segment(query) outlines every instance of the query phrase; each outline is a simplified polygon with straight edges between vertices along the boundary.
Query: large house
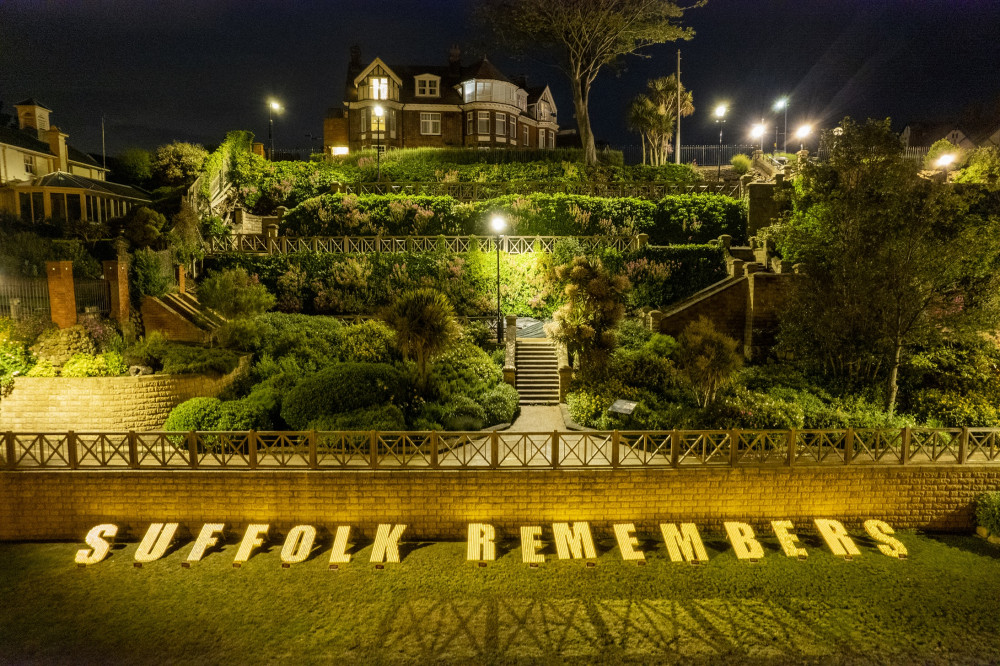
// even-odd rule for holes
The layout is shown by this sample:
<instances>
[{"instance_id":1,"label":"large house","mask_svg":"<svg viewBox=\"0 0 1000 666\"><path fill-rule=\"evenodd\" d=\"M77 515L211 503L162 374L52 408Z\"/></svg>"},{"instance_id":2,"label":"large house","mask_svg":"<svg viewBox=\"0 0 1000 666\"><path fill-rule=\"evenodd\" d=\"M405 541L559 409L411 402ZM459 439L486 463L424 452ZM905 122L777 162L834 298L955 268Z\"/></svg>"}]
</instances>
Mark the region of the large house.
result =
<instances>
[{"instance_id":1,"label":"large house","mask_svg":"<svg viewBox=\"0 0 1000 666\"><path fill-rule=\"evenodd\" d=\"M132 206L150 204L150 197L144 192L135 188L106 181L107 170L88 155L66 143L67 135L49 122L51 110L36 100L29 98L15 105L18 118L18 128L0 127L0 212L11 213L26 221L48 218L101 221L124 215Z\"/></svg>"},{"instance_id":2,"label":"large house","mask_svg":"<svg viewBox=\"0 0 1000 666\"><path fill-rule=\"evenodd\" d=\"M362 63L360 49L354 47L351 52L343 108L330 109L324 123L324 152L328 155L344 154L355 150L426 147L555 148L558 129L557 109L548 86L528 87L525 81L510 79L484 58L469 66L462 66L460 50L452 48L447 65L410 66L388 65L378 57L366 65Z\"/></svg>"}]
</instances>

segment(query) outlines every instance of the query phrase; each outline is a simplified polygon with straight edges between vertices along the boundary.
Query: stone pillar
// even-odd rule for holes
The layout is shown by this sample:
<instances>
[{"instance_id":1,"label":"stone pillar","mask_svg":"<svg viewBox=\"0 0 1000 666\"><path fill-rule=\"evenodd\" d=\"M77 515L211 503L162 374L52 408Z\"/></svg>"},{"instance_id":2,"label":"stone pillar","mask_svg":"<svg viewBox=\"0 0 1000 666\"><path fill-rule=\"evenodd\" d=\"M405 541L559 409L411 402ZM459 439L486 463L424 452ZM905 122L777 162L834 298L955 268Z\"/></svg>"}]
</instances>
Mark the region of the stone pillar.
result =
<instances>
[{"instance_id":1,"label":"stone pillar","mask_svg":"<svg viewBox=\"0 0 1000 666\"><path fill-rule=\"evenodd\" d=\"M175 270L178 294L183 295L186 293L186 271L184 265L178 265Z\"/></svg>"},{"instance_id":2,"label":"stone pillar","mask_svg":"<svg viewBox=\"0 0 1000 666\"><path fill-rule=\"evenodd\" d=\"M660 330L663 313L658 310L653 310L648 313L648 320L649 330L655 333L660 333Z\"/></svg>"},{"instance_id":3,"label":"stone pillar","mask_svg":"<svg viewBox=\"0 0 1000 666\"><path fill-rule=\"evenodd\" d=\"M727 263L728 272L730 277L741 277L745 274L744 267L745 261L736 258L732 258Z\"/></svg>"},{"instance_id":4,"label":"stone pillar","mask_svg":"<svg viewBox=\"0 0 1000 666\"><path fill-rule=\"evenodd\" d=\"M649 235L644 233L639 233L636 238L636 249L641 249L648 244Z\"/></svg>"},{"instance_id":5,"label":"stone pillar","mask_svg":"<svg viewBox=\"0 0 1000 666\"><path fill-rule=\"evenodd\" d=\"M118 260L103 261L103 278L108 282L110 290L111 312L111 317L121 324L129 322L130 306L130 300L127 263L124 259Z\"/></svg>"},{"instance_id":6,"label":"stone pillar","mask_svg":"<svg viewBox=\"0 0 1000 666\"><path fill-rule=\"evenodd\" d=\"M74 284L71 261L50 261L46 263L51 319L59 328L67 328L76 325L77 319Z\"/></svg>"},{"instance_id":7,"label":"stone pillar","mask_svg":"<svg viewBox=\"0 0 1000 666\"><path fill-rule=\"evenodd\" d=\"M277 238L278 234L278 224L270 224L266 226L265 233L268 238ZM346 252L346 246L345 249Z\"/></svg>"},{"instance_id":8,"label":"stone pillar","mask_svg":"<svg viewBox=\"0 0 1000 666\"><path fill-rule=\"evenodd\" d=\"M720 236L718 240L721 247L722 247L727 253L732 245L732 235L725 234Z\"/></svg>"}]
</instances>

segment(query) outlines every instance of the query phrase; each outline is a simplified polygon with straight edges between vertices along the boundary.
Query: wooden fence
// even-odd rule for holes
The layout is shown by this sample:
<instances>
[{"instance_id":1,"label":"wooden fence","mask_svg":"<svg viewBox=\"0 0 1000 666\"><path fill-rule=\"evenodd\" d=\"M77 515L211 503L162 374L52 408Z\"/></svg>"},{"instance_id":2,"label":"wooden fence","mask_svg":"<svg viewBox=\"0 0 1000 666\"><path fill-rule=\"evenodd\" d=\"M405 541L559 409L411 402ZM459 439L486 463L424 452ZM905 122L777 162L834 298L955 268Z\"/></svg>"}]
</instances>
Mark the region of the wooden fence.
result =
<instances>
[{"instance_id":1,"label":"wooden fence","mask_svg":"<svg viewBox=\"0 0 1000 666\"><path fill-rule=\"evenodd\" d=\"M454 253L466 253L475 249L485 252L496 252L496 236L369 236L303 237L276 236L270 237L264 234L239 234L221 238L212 237L209 254L237 253L258 254L287 254L305 252L343 254L411 252L428 253L442 250ZM559 239L574 238L586 247L608 247L624 251L639 248L643 242L640 236L623 236L619 237L601 236L568 237L562 236L502 236L499 240L501 251L510 254L523 254L537 251L551 253Z\"/></svg>"},{"instance_id":2,"label":"wooden fence","mask_svg":"<svg viewBox=\"0 0 1000 666\"><path fill-rule=\"evenodd\" d=\"M255 432L201 432L5 433L0 466L9 471L68 469L252 470L261 469L342 470L404 469L531 469L648 468L876 465L1000 465L1000 429L901 429L792 430L788 431L724 430L524 432Z\"/></svg>"}]
</instances>

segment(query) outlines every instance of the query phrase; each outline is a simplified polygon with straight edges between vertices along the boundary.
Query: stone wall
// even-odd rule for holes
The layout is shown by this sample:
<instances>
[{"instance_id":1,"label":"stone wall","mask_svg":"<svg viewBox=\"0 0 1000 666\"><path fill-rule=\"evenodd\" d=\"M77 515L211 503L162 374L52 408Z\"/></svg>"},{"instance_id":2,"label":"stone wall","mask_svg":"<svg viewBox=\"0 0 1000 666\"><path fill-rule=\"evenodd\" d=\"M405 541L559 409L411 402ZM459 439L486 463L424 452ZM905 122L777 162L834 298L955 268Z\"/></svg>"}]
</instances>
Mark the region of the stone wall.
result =
<instances>
[{"instance_id":1,"label":"stone wall","mask_svg":"<svg viewBox=\"0 0 1000 666\"><path fill-rule=\"evenodd\" d=\"M141 305L141 313L147 334L152 331L160 331L168 340L181 342L200 343L207 343L210 333L201 329L181 313L173 309L165 300L149 296L144 296Z\"/></svg>"},{"instance_id":2,"label":"stone wall","mask_svg":"<svg viewBox=\"0 0 1000 666\"><path fill-rule=\"evenodd\" d=\"M696 294L676 308L664 312L660 322L660 332L676 337L691 323L704 316L712 321L717 330L739 341L743 341L746 326L748 301L748 278L744 276L726 280L711 286Z\"/></svg>"},{"instance_id":3,"label":"stone wall","mask_svg":"<svg viewBox=\"0 0 1000 666\"><path fill-rule=\"evenodd\" d=\"M30 432L155 430L161 428L172 408L193 397L216 395L231 383L247 362L245 357L238 368L228 375L152 375L132 377L52 378L21 377L15 378L13 391L0 402L0 431Z\"/></svg>"},{"instance_id":4,"label":"stone wall","mask_svg":"<svg viewBox=\"0 0 1000 666\"><path fill-rule=\"evenodd\" d=\"M941 531L969 531L973 525L973 502L980 492L1000 489L999 466L862 466L605 470L361 471L334 472L284 471L108 471L0 472L0 540L45 539L81 539L87 529L105 522L116 522L131 539L142 534L150 522L170 520L196 531L203 522L224 522L238 530L253 522L269 522L277 532L301 523L320 526L349 525L370 537L377 523L406 523L408 539L463 539L468 522L491 522L502 537L515 537L520 526L545 525L555 521L590 521L597 536L608 537L615 522L634 522L641 532L655 533L658 521L693 521L702 527L716 529L726 520L741 520L759 527L772 519L787 519L806 530L814 517L835 518L855 527L865 519L880 518L896 528L922 528Z\"/></svg>"}]
</instances>

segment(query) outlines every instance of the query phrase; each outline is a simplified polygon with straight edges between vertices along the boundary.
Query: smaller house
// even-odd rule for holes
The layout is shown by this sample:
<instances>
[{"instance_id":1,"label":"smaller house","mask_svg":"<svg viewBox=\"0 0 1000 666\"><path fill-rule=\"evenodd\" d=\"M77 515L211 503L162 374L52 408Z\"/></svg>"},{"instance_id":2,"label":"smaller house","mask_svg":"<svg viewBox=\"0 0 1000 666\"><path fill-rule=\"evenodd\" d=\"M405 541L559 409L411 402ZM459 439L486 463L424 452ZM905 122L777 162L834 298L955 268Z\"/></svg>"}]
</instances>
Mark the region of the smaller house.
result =
<instances>
[{"instance_id":1,"label":"smaller house","mask_svg":"<svg viewBox=\"0 0 1000 666\"><path fill-rule=\"evenodd\" d=\"M907 125L903 130L900 136L904 147L929 147L939 140L944 139L965 150L973 150L977 144L964 130L952 123L934 123L916 122Z\"/></svg>"},{"instance_id":2,"label":"smaller house","mask_svg":"<svg viewBox=\"0 0 1000 666\"><path fill-rule=\"evenodd\" d=\"M18 117L18 128L0 127L0 212L11 213L27 222L47 218L102 221L123 215L133 206L150 204L151 200L147 193L136 188L106 181L107 170L88 155L66 143L69 136L50 123L51 110L31 97L15 105Z\"/></svg>"}]
</instances>

